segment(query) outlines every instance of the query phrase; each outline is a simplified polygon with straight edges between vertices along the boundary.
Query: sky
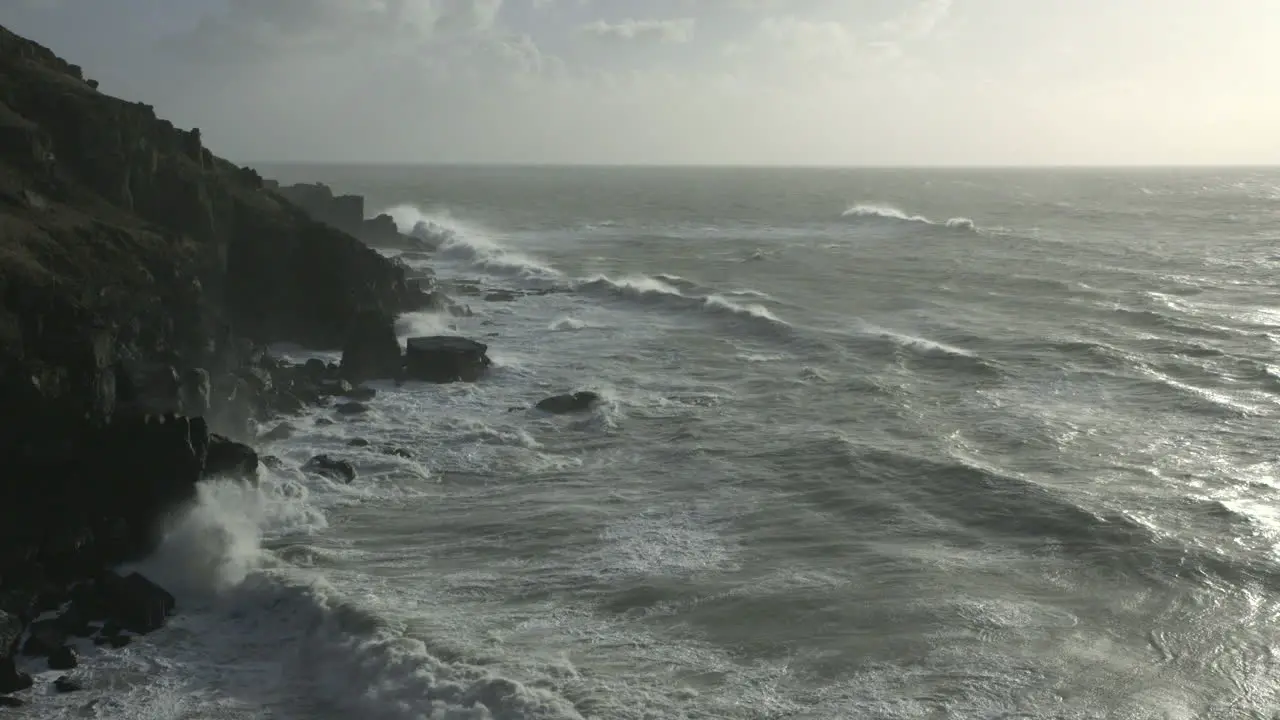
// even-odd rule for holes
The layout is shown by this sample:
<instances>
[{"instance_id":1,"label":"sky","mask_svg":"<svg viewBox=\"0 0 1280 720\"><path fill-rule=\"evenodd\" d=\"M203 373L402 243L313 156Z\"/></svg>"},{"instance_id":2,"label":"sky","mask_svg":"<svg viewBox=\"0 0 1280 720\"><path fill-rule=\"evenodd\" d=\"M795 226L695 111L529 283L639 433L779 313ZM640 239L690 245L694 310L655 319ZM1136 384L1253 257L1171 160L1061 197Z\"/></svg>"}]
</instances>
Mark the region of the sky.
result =
<instances>
[{"instance_id":1,"label":"sky","mask_svg":"<svg viewBox=\"0 0 1280 720\"><path fill-rule=\"evenodd\" d=\"M150 104L181 127L199 127L213 151L240 162L499 163L781 165L1079 165L1280 164L1280 3L1275 0L11 0L0 0L0 23L83 66L105 92Z\"/></svg>"}]
</instances>

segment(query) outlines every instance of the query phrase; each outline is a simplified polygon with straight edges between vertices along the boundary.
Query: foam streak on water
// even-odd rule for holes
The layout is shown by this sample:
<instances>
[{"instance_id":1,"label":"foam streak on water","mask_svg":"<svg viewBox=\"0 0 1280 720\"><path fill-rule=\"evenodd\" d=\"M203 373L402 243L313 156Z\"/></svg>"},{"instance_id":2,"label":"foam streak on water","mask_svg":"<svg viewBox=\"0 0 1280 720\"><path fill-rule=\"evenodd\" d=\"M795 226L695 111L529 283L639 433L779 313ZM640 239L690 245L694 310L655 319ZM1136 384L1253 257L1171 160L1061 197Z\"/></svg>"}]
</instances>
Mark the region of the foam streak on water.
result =
<instances>
[{"instance_id":1,"label":"foam streak on water","mask_svg":"<svg viewBox=\"0 0 1280 720\"><path fill-rule=\"evenodd\" d=\"M446 285L521 293L513 303L464 296L475 317L406 316L400 334L455 332L489 342L496 367L480 384L440 386L381 383L369 416L342 419L314 409L291 440L262 450L286 462L258 491L216 484L173 520L164 548L143 567L175 590L184 609L170 627L123 650L94 654L86 694L41 700L48 716L153 717L272 717L713 718L1268 718L1277 704L1280 554L1274 426L1280 407L1276 369L1274 199L1256 189L1280 185L1267 172L1037 172L432 168L382 177L365 168L267 169L280 179L336 182L443 243L432 264ZM352 459L362 476L348 487L292 470L320 451ZM540 398L577 389L597 390L605 401L583 415L549 416L528 408Z\"/></svg>"}]
</instances>

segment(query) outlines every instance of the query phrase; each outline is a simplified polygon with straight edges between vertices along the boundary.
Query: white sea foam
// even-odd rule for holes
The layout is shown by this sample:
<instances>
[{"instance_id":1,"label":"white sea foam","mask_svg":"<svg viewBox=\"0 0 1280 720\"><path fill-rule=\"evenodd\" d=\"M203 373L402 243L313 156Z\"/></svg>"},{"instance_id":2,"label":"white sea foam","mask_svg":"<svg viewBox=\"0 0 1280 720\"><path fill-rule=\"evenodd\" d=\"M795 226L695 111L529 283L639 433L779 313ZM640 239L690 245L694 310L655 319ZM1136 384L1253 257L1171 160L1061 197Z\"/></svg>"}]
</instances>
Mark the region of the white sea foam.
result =
<instances>
[{"instance_id":1,"label":"white sea foam","mask_svg":"<svg viewBox=\"0 0 1280 720\"><path fill-rule=\"evenodd\" d=\"M492 274L544 279L560 277L561 273L548 265L516 250L504 246L488 231L477 225L456 219L446 212L429 213L413 205L400 205L382 211L393 218L401 232L429 236L439 244L436 253L438 259L464 263Z\"/></svg>"},{"instance_id":2,"label":"white sea foam","mask_svg":"<svg viewBox=\"0 0 1280 720\"><path fill-rule=\"evenodd\" d=\"M916 223L944 227L951 229L975 232L977 228L973 220L965 217L952 217L940 223L920 214L909 214L892 205L882 204L858 204L851 207L842 213L844 218L856 218Z\"/></svg>"}]
</instances>

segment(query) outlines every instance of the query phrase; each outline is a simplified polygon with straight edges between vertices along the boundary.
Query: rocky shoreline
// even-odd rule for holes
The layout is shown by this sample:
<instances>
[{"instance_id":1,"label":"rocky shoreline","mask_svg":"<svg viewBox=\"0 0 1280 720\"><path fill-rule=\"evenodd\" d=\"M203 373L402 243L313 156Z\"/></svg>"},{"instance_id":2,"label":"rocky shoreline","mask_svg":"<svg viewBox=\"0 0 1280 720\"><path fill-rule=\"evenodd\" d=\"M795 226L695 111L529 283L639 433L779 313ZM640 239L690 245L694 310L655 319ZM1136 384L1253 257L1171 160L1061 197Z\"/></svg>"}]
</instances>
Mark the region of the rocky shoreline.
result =
<instances>
[{"instance_id":1,"label":"rocky shoreline","mask_svg":"<svg viewBox=\"0 0 1280 720\"><path fill-rule=\"evenodd\" d=\"M199 130L182 130L157 117L150 107L99 94L97 84L49 50L0 27L0 458L0 706L19 704L33 680L19 669L18 656L36 657L53 669L70 670L78 663L69 639L82 636L115 649L160 626L176 606L173 596L139 574L121 576L113 568L145 556L157 545L162 519L194 499L198 483L217 478L256 483L260 460L252 445L290 432L283 419L313 405L329 405L342 414L359 414L375 392L359 383L381 378L435 382L475 381L489 368L486 345L455 337L413 338L403 348L393 328L398 314L417 311L466 312L443 296L430 276L413 277L406 265L386 258L369 244L430 250L425 239L401 235L386 216L351 224L355 214L326 217L322 206L299 199L301 193L263 180L256 171L218 158L202 145ZM265 348L280 341L344 353L341 365L315 361L295 366L272 356ZM355 471L340 458L315 457L303 470L351 482ZM60 693L78 689L74 675L56 681Z\"/></svg>"}]
</instances>

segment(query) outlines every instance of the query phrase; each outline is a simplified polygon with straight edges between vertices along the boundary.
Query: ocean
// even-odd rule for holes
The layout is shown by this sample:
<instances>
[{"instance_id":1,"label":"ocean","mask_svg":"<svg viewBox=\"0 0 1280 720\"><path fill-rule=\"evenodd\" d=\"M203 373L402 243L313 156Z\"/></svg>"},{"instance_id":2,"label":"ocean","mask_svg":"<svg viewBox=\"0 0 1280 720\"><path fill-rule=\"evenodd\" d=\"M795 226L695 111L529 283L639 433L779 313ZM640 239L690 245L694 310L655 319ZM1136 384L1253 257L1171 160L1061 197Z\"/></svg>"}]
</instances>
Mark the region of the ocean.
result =
<instances>
[{"instance_id":1,"label":"ocean","mask_svg":"<svg viewBox=\"0 0 1280 720\"><path fill-rule=\"evenodd\" d=\"M380 384L369 415L346 419L316 408L291 439L260 448L285 460L257 489L208 484L196 505L173 516L162 550L139 566L176 594L181 608L168 627L120 651L84 648L84 692L35 699L26 710L37 717L199 718L798 719L855 718L1275 718L1280 710L1280 483L1276 418L1280 413L1280 171L1257 169L1044 170L736 169L263 166L281 182L323 181L393 215L404 230L426 221L444 243L428 264L475 316L408 315L401 336L454 332L488 343L496 366L479 384ZM600 392L605 401L586 415L552 416L526 409L539 398L581 388ZM319 451L355 461L361 476L348 487L295 470ZM467 287L547 292L496 303L458 292ZM339 356L281 347L292 359Z\"/></svg>"}]
</instances>

